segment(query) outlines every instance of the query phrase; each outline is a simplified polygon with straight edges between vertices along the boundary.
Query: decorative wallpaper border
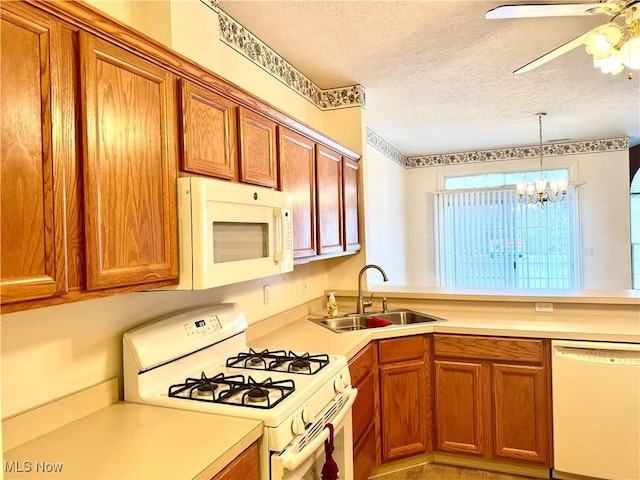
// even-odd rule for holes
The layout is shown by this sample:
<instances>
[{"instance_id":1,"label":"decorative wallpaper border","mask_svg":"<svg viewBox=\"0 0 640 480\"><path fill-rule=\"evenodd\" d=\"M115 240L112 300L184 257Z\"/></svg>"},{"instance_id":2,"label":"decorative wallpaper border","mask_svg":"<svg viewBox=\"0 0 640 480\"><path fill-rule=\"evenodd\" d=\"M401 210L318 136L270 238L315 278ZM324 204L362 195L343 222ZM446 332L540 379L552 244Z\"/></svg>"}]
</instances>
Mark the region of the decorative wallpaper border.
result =
<instances>
[{"instance_id":1,"label":"decorative wallpaper border","mask_svg":"<svg viewBox=\"0 0 640 480\"><path fill-rule=\"evenodd\" d=\"M361 85L354 85L328 89L321 89L313 82L247 29L219 7L217 0L200 0L218 14L219 26L219 38L255 64L282 82L322 110L330 110L354 107L365 107L366 103L365 88Z\"/></svg>"},{"instance_id":2,"label":"decorative wallpaper border","mask_svg":"<svg viewBox=\"0 0 640 480\"><path fill-rule=\"evenodd\" d=\"M403 155L394 148L383 139L370 129L366 127L366 142L370 145L378 150L396 163L404 167L407 165L408 158Z\"/></svg>"},{"instance_id":3,"label":"decorative wallpaper border","mask_svg":"<svg viewBox=\"0 0 640 480\"><path fill-rule=\"evenodd\" d=\"M539 157L539 146L528 146L526 147L515 147L502 149L486 150L458 153L453 153L411 157L407 158L404 167L409 168L415 168L458 164L475 163ZM542 146L544 156L549 156L571 155L585 153L595 153L628 149L630 144L627 137L619 138L594 140L566 143L555 143Z\"/></svg>"}]
</instances>

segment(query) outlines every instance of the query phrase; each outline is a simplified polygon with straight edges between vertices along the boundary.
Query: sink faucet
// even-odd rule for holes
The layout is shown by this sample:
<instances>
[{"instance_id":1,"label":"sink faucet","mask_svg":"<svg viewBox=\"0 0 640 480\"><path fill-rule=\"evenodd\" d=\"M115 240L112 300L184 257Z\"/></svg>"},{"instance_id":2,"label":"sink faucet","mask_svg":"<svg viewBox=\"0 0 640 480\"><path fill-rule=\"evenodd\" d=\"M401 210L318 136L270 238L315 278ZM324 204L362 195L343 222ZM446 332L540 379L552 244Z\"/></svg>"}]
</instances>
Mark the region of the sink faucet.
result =
<instances>
[{"instance_id":1,"label":"sink faucet","mask_svg":"<svg viewBox=\"0 0 640 480\"><path fill-rule=\"evenodd\" d=\"M372 305L373 292L368 300L364 300L362 293L362 277L365 271L370 268L374 268L378 270L382 275L385 282L389 280L384 270L379 266L374 264L370 264L364 266L360 271L358 277L358 292L357 309L357 313L360 314L364 313L365 308Z\"/></svg>"}]
</instances>

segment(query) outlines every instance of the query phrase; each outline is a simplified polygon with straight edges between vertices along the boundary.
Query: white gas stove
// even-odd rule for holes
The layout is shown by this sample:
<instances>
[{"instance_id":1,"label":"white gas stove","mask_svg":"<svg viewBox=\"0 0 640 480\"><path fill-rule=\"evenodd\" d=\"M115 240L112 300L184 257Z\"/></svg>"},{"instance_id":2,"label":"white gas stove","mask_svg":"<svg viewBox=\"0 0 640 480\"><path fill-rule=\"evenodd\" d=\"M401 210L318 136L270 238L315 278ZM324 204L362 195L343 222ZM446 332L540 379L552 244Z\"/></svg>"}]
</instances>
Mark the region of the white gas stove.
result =
<instances>
[{"instance_id":1,"label":"white gas stove","mask_svg":"<svg viewBox=\"0 0 640 480\"><path fill-rule=\"evenodd\" d=\"M351 407L357 393L352 387L346 358L342 356L284 350L255 351L247 347L245 332L248 322L236 304L222 304L180 312L145 324L124 334L123 340L124 388L126 401L260 420L266 426L261 452L261 469L263 478L300 478L320 466L324 442L330 434L326 424L333 423L337 443L345 452L336 451L336 456L343 459L343 473L352 472L351 431Z\"/></svg>"}]
</instances>

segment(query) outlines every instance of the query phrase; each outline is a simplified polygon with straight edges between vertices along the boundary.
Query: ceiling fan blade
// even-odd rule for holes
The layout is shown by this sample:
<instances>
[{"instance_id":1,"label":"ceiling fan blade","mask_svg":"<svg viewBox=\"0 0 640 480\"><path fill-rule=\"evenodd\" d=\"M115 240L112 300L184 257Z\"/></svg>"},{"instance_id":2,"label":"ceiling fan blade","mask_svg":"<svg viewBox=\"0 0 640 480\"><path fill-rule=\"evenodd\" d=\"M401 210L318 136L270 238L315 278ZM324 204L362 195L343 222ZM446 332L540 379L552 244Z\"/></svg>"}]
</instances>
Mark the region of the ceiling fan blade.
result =
<instances>
[{"instance_id":1,"label":"ceiling fan blade","mask_svg":"<svg viewBox=\"0 0 640 480\"><path fill-rule=\"evenodd\" d=\"M532 61L514 71L513 74L523 73L534 69L584 44L587 37L593 30L589 30L591 31L579 36L568 42L552 50Z\"/></svg>"},{"instance_id":2,"label":"ceiling fan blade","mask_svg":"<svg viewBox=\"0 0 640 480\"><path fill-rule=\"evenodd\" d=\"M571 16L590 15L589 9L600 9L610 2L601 2L598 3L560 4L533 4L505 5L497 7L486 12L485 19L503 19L518 18L541 17ZM614 2L611 6L612 10L617 10L617 6Z\"/></svg>"}]
</instances>

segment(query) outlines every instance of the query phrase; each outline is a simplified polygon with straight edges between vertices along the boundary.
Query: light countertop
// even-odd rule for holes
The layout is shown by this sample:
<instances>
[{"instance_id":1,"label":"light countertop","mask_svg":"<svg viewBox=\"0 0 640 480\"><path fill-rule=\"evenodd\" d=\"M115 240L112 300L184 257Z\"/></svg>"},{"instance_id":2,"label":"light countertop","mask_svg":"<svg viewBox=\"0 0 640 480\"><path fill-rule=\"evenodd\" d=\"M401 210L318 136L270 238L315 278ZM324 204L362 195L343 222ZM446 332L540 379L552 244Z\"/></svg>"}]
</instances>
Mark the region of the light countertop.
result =
<instances>
[{"instance_id":1,"label":"light countertop","mask_svg":"<svg viewBox=\"0 0 640 480\"><path fill-rule=\"evenodd\" d=\"M260 421L226 417L204 413L123 402L117 402L55 430L4 452L4 478L107 479L174 479L211 478L254 442L263 435L263 425Z\"/></svg>"},{"instance_id":2,"label":"light countertop","mask_svg":"<svg viewBox=\"0 0 640 480\"><path fill-rule=\"evenodd\" d=\"M349 359L372 340L427 333L443 333L517 337L640 343L640 317L633 313L622 315L618 314L610 315L604 312L561 314L524 314L518 311L491 312L486 310L433 308L421 306L410 308L448 320L441 323L426 323L407 326L394 326L341 333L336 333L309 320L310 316L302 317L250 342L249 346L261 349L265 348L286 349L344 355ZM315 316L322 316L325 312L321 311Z\"/></svg>"}]
</instances>

